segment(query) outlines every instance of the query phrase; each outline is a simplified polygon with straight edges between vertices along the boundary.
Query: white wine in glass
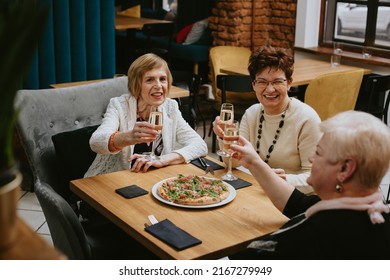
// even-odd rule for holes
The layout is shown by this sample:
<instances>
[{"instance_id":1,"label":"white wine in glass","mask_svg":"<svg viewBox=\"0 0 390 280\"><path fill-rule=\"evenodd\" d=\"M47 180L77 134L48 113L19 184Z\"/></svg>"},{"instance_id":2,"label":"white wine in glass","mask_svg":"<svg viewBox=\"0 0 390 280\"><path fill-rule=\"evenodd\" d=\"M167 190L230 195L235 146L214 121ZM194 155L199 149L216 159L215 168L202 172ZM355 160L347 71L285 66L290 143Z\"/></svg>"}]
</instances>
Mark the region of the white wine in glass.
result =
<instances>
[{"instance_id":1,"label":"white wine in glass","mask_svg":"<svg viewBox=\"0 0 390 280\"><path fill-rule=\"evenodd\" d=\"M158 112L158 107L152 107L150 112L149 119L149 123L155 126L155 128L159 134L160 135L162 131L163 125L163 113L159 111ZM159 156L155 155L156 143L156 141L159 137L159 135L155 141L154 140L152 146L152 150L149 156L151 158L149 159L155 160L159 159Z\"/></svg>"},{"instance_id":2,"label":"white wine in glass","mask_svg":"<svg viewBox=\"0 0 390 280\"><path fill-rule=\"evenodd\" d=\"M234 108L233 104L229 103L224 103L221 105L220 116L220 121L222 124L222 129L224 129L225 124L229 124L233 123L234 117ZM223 157L225 156L224 149L220 149L222 150L218 150L217 153L218 155Z\"/></svg>"},{"instance_id":3,"label":"white wine in glass","mask_svg":"<svg viewBox=\"0 0 390 280\"><path fill-rule=\"evenodd\" d=\"M229 181L233 181L238 179L238 177L233 174L232 171L232 156L234 152L231 150L230 145L233 144L237 144L239 136L239 122L237 121L233 121L233 123L226 124L224 129L223 148L223 149L225 156L229 158L228 163L228 171L222 177L223 180Z\"/></svg>"},{"instance_id":4,"label":"white wine in glass","mask_svg":"<svg viewBox=\"0 0 390 280\"><path fill-rule=\"evenodd\" d=\"M233 117L234 119L233 113L233 109L223 109L222 111L221 109L220 115L220 119L222 123L232 123Z\"/></svg>"}]
</instances>

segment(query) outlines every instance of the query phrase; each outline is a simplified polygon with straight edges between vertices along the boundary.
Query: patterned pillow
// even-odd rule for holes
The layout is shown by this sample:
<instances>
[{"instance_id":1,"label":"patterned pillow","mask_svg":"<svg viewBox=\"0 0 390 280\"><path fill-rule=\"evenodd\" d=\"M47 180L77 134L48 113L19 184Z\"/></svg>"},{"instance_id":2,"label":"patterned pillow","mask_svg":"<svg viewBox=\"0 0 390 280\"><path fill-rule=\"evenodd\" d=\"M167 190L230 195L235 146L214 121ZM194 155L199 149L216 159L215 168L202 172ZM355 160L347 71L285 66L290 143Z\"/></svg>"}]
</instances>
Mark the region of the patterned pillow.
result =
<instances>
[{"instance_id":1,"label":"patterned pillow","mask_svg":"<svg viewBox=\"0 0 390 280\"><path fill-rule=\"evenodd\" d=\"M186 26L177 33L176 38L176 42L180 44L184 42L192 28L194 24L195 23L193 23Z\"/></svg>"},{"instance_id":2,"label":"patterned pillow","mask_svg":"<svg viewBox=\"0 0 390 280\"><path fill-rule=\"evenodd\" d=\"M203 33L206 29L208 26L208 19L204 19L195 23L194 24L191 29L191 30L188 34L184 42L183 41L183 45L187 45L195 43L202 37Z\"/></svg>"}]
</instances>

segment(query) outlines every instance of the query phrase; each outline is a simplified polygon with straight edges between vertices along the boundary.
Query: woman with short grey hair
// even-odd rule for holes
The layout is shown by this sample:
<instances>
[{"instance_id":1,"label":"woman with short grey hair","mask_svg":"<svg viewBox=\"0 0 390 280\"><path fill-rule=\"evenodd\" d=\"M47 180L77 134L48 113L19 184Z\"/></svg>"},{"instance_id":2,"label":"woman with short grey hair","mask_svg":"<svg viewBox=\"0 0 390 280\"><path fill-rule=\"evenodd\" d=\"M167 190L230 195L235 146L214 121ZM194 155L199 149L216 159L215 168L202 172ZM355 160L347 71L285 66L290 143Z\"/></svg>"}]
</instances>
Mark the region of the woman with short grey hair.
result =
<instances>
[{"instance_id":1,"label":"woman with short grey hair","mask_svg":"<svg viewBox=\"0 0 390 280\"><path fill-rule=\"evenodd\" d=\"M383 195L378 188L389 167L390 159L390 129L377 118L367 113L354 111L347 111L328 119L319 125L323 134L317 146L314 154L309 157L312 167L311 173L307 180L308 184L312 186L316 195L306 196L275 174L269 166L257 156L256 152L248 141L240 136L239 145L231 145L237 159L250 170L276 207L291 219L279 230L251 243L245 251L231 258L322 259L388 259L390 250L390 224L389 205L384 204Z\"/></svg>"}]
</instances>

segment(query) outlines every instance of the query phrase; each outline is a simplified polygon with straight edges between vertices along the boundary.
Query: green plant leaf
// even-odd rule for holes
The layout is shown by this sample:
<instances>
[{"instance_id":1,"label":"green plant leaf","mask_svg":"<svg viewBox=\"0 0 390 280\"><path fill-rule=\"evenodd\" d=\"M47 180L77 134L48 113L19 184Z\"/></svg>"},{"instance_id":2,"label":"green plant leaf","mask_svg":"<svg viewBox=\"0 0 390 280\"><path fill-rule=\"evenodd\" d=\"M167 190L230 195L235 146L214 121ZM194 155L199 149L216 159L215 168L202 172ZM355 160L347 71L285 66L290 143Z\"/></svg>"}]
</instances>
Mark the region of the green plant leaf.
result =
<instances>
[{"instance_id":1,"label":"green plant leaf","mask_svg":"<svg viewBox=\"0 0 390 280\"><path fill-rule=\"evenodd\" d=\"M48 6L39 5L36 1L28 0L0 0L0 101L0 171L8 168L14 164L13 145L13 135L16 118L16 111L14 107L14 102L17 91L21 87L23 78L29 69L30 65L40 37L44 29L49 11Z\"/></svg>"}]
</instances>

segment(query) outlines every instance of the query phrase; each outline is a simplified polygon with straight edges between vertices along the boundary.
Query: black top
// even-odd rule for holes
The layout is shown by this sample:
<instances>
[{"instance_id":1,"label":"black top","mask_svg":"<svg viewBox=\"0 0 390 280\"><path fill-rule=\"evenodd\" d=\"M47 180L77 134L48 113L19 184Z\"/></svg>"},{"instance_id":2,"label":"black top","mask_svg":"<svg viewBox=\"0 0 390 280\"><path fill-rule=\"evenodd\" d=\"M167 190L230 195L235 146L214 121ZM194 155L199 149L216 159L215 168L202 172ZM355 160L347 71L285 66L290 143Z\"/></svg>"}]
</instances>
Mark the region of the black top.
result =
<instances>
[{"instance_id":1,"label":"black top","mask_svg":"<svg viewBox=\"0 0 390 280\"><path fill-rule=\"evenodd\" d=\"M390 214L382 214L385 219L385 223L381 224L372 224L366 211L344 210L324 210L316 213L306 220L303 214L293 218L282 227L289 228L286 230L280 230L272 234L267 235L258 240L261 249L247 249L242 253L232 256L231 259L390 259ZM311 206L320 200L317 196L307 196L297 190L295 190L289 199L284 210L284 214L289 217L302 213Z\"/></svg>"},{"instance_id":2,"label":"black top","mask_svg":"<svg viewBox=\"0 0 390 280\"><path fill-rule=\"evenodd\" d=\"M134 154L142 154L146 152L151 152L152 150L152 143L139 143L134 145ZM163 143L161 134L157 137L156 142L155 154L158 156L160 156L163 149ZM138 116L137 121L146 121L139 117Z\"/></svg>"},{"instance_id":3,"label":"black top","mask_svg":"<svg viewBox=\"0 0 390 280\"><path fill-rule=\"evenodd\" d=\"M146 152L151 152L152 148L152 143L139 143L134 145L134 154L142 154ZM158 156L160 156L163 148L163 143L161 135L161 133L156 140L157 141L156 143L155 154Z\"/></svg>"}]
</instances>

